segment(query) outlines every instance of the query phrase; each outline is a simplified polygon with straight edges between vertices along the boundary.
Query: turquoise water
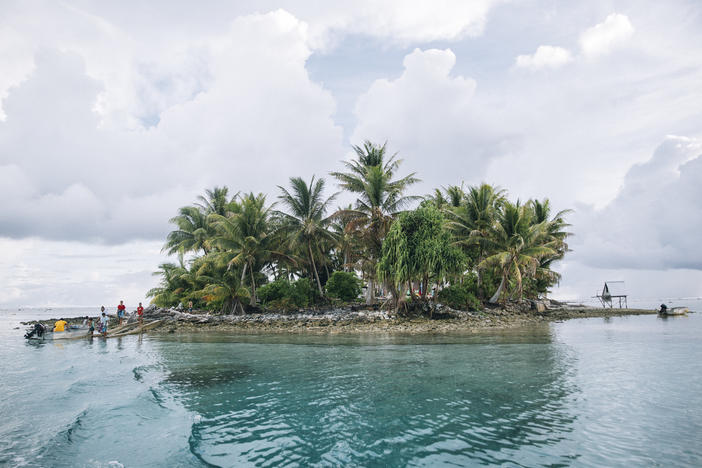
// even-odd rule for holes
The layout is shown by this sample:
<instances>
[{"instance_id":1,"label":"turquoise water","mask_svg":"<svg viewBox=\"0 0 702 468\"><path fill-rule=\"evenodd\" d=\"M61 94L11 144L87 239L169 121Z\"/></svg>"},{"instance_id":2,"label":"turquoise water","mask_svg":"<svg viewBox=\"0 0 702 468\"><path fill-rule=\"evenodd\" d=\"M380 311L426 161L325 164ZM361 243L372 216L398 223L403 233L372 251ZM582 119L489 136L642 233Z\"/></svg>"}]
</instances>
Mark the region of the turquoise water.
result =
<instances>
[{"instance_id":1,"label":"turquoise water","mask_svg":"<svg viewBox=\"0 0 702 468\"><path fill-rule=\"evenodd\" d=\"M500 333L442 337L376 336L372 337L236 336L130 336L119 339L36 344L26 343L15 326L31 312L2 311L0 317L0 416L0 466L463 466L702 466L702 315L664 319L652 316L576 320Z\"/></svg>"}]
</instances>

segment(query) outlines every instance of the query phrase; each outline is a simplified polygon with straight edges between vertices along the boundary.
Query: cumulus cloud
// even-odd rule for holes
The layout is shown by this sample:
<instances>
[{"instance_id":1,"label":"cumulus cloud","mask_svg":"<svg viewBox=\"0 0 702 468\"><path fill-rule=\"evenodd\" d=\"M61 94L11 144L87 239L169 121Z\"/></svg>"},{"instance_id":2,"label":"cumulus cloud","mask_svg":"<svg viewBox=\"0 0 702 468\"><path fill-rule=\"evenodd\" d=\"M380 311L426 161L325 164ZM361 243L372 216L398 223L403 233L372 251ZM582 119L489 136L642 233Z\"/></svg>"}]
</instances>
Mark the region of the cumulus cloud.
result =
<instances>
[{"instance_id":1,"label":"cumulus cloud","mask_svg":"<svg viewBox=\"0 0 702 468\"><path fill-rule=\"evenodd\" d=\"M311 52L306 41L306 25L288 13L279 11L264 15L252 15L236 19L225 33L209 39L201 58L213 75L200 83L198 93L174 89L180 98L162 105L152 126L131 128L104 119L98 108L105 84L88 76L84 59L75 53L43 49L36 55L34 72L21 84L11 89L5 102L6 120L0 123L0 165L8 186L0 212L0 235L16 237L35 235L53 239L82 239L95 241L122 242L137 238L145 239L164 238L168 220L178 207L190 202L207 186L227 184L234 190L274 192L276 185L287 183L288 176L325 171L342 156L342 130L333 123L335 104L329 92L310 80L304 65Z\"/></svg>"},{"instance_id":2,"label":"cumulus cloud","mask_svg":"<svg viewBox=\"0 0 702 468\"><path fill-rule=\"evenodd\" d=\"M679 269L683 268L702 270L702 254L696 233L702 231L702 208L698 202L702 197L702 142L695 139L669 135L647 162L635 165L627 172L620 192L614 200L602 209L596 210L586 207L580 207L574 225L584 231L581 239L576 238L574 259L594 267L607 268L654 269Z\"/></svg>"},{"instance_id":3,"label":"cumulus cloud","mask_svg":"<svg viewBox=\"0 0 702 468\"><path fill-rule=\"evenodd\" d=\"M589 57L593 57L607 54L632 36L634 32L634 28L629 19L626 15L616 13L612 13L601 23L599 23L583 32L579 40L581 49L584 55Z\"/></svg>"},{"instance_id":4,"label":"cumulus cloud","mask_svg":"<svg viewBox=\"0 0 702 468\"><path fill-rule=\"evenodd\" d=\"M352 142L367 139L378 142L389 141L389 148L400 151L400 155L405 161L404 171L417 171L425 183L420 188L427 192L442 184L475 181L479 181L491 156L502 151L510 140L488 123L490 116L485 107L475 102L476 82L471 78L450 75L457 58L450 49L442 50L431 49L424 51L417 49L403 59L404 70L401 76L395 80L382 79L375 81L365 93L359 97L354 111L359 121L352 135ZM452 180L446 181L447 174L452 174Z\"/></svg>"},{"instance_id":5,"label":"cumulus cloud","mask_svg":"<svg viewBox=\"0 0 702 468\"><path fill-rule=\"evenodd\" d=\"M482 34L489 10L503 0L476 0L468 2L460 0L446 0L438 2L427 2L419 0L393 0L380 2L372 0L363 0L346 4L316 3L312 4L301 2L291 6L293 12L298 13L311 24L311 38L314 44L323 48L330 35L339 34L363 34L402 43L425 42L444 40L454 40Z\"/></svg>"},{"instance_id":6,"label":"cumulus cloud","mask_svg":"<svg viewBox=\"0 0 702 468\"><path fill-rule=\"evenodd\" d=\"M558 68L572 61L573 60L571 52L564 48L555 46L543 45L538 47L535 53L530 55L520 55L516 58L515 67L524 68L535 70L546 68Z\"/></svg>"},{"instance_id":7,"label":"cumulus cloud","mask_svg":"<svg viewBox=\"0 0 702 468\"><path fill-rule=\"evenodd\" d=\"M237 18L280 9L280 1L209 2L199 5L195 13L190 2L167 1L117 8L110 4L67 1L58 3L40 0L36 2L4 2L0 9L0 101L6 97L9 89L28 77L33 68L33 56L41 46L78 54L86 60L87 74L105 84L98 105L102 118L133 127L156 124L160 112L171 105L188 100L206 86L212 76L205 59L209 39L226 31L230 23ZM371 0L343 3L296 0L285 3L285 8L304 25L306 45L315 50L331 50L339 37L354 34L377 38L397 44L445 40L453 41L482 34L488 13L492 7L504 0L447 0L436 3L394 0L379 2ZM4 119L4 110L0 105L0 120Z\"/></svg>"},{"instance_id":8,"label":"cumulus cloud","mask_svg":"<svg viewBox=\"0 0 702 468\"><path fill-rule=\"evenodd\" d=\"M300 0L212 1L194 8L190 2L158 0L136 4L38 0L30 2L1 2L0 23L0 235L14 238L0 243L0 260L10 258L0 270L6 279L21 271L22 259L54 249L99 258L100 251L137 238L161 242L176 207L191 202L205 187L226 184L236 190L262 190L275 198L275 187L291 175L325 175L349 149L337 121L343 121L352 144L370 138L400 152L406 172L415 171L426 182L415 190L421 195L440 185L486 180L507 187L515 197L549 196L559 209L586 202L574 222L576 248L566 282L577 268L616 273L619 264L639 268L694 266L699 248L683 237L671 237L661 228L654 228L627 244L603 227L623 211L640 231L658 218L644 207L621 200L636 187L654 186L664 172L670 194L679 185L692 189L699 152L680 150L679 157L653 158L674 163L667 169L632 170L668 132L699 137L700 82L698 5L693 1L651 2L608 17L592 28L591 16L612 7L606 0L596 0L543 14L544 3L514 2L507 8L493 8L497 1L387 2L362 1L349 4ZM23 278L27 285L35 274L57 295L62 271L80 269L80 260L58 267L62 259L47 255L47 277L34 266ZM336 104L355 103L356 122L337 111ZM636 250L650 249L656 261L634 262ZM546 70L559 67L559 73L509 73L513 68ZM20 282L13 282L11 294L29 297ZM616 60L582 60L616 51ZM664 211L641 187L639 198ZM613 229L622 239L630 235L624 224ZM583 31L579 49L572 31ZM111 285L135 281L113 277ZM426 50L437 43L452 50ZM95 274L95 287L108 278ZM626 255L600 255L630 249ZM31 294L39 294L40 282L35 282ZM85 240L77 247L64 239ZM18 247L31 236L32 247ZM115 251L114 263L126 252Z\"/></svg>"},{"instance_id":9,"label":"cumulus cloud","mask_svg":"<svg viewBox=\"0 0 702 468\"><path fill-rule=\"evenodd\" d=\"M122 298L129 307L145 301L145 293L159 282L151 273L163 259L160 253L161 243L156 241L147 242L139 241L109 246L67 241L48 241L35 238L11 239L0 237L0 282L3 286L0 290L0 306L98 306L114 307Z\"/></svg>"}]
</instances>

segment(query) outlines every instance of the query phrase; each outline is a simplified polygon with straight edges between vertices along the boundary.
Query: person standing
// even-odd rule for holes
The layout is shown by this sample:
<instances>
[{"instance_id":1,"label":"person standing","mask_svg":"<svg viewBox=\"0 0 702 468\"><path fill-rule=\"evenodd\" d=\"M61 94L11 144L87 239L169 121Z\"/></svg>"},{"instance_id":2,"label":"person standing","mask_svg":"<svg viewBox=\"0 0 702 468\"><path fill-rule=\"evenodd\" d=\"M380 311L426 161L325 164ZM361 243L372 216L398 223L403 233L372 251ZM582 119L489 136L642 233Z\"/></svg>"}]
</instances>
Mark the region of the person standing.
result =
<instances>
[{"instance_id":1,"label":"person standing","mask_svg":"<svg viewBox=\"0 0 702 468\"><path fill-rule=\"evenodd\" d=\"M106 315L104 306L101 307L100 328L100 333L104 336L102 337L106 337L108 324L108 318Z\"/></svg>"},{"instance_id":2,"label":"person standing","mask_svg":"<svg viewBox=\"0 0 702 468\"><path fill-rule=\"evenodd\" d=\"M92 318L88 318L88 326L91 339L92 337L95 329L94 325L93 320Z\"/></svg>"},{"instance_id":3,"label":"person standing","mask_svg":"<svg viewBox=\"0 0 702 468\"><path fill-rule=\"evenodd\" d=\"M122 323L123 318L125 314L125 310L126 308L121 299L120 303L117 307L118 323L120 326Z\"/></svg>"},{"instance_id":4,"label":"person standing","mask_svg":"<svg viewBox=\"0 0 702 468\"><path fill-rule=\"evenodd\" d=\"M144 309L141 302L139 302L139 304L137 308L138 321L140 326L143 324L143 315Z\"/></svg>"},{"instance_id":5,"label":"person standing","mask_svg":"<svg viewBox=\"0 0 702 468\"><path fill-rule=\"evenodd\" d=\"M193 309L193 305L192 301L189 301L188 304L188 312L191 313L192 313Z\"/></svg>"}]
</instances>

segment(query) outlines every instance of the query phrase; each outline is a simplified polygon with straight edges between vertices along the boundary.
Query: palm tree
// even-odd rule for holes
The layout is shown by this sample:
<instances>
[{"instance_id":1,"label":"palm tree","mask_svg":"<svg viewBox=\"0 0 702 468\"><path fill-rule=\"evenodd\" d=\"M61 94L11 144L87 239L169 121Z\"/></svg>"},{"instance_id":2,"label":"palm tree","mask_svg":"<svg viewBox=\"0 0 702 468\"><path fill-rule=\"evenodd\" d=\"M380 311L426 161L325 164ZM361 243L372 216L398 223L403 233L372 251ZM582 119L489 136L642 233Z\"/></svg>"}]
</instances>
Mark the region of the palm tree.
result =
<instances>
[{"instance_id":1,"label":"palm tree","mask_svg":"<svg viewBox=\"0 0 702 468\"><path fill-rule=\"evenodd\" d=\"M178 215L170 219L169 222L176 225L177 229L169 233L162 251L166 251L170 255L179 252L184 253L197 252L201 250L206 255L211 249L210 241L214 234L213 228L208 224L208 216L212 214L225 215L230 205L238 195L228 199L228 187L215 187L205 191L205 196L198 196L199 203L194 205L180 208Z\"/></svg>"},{"instance_id":2,"label":"palm tree","mask_svg":"<svg viewBox=\"0 0 702 468\"><path fill-rule=\"evenodd\" d=\"M217 233L212 242L219 248L215 254L221 260L226 261L228 268L239 265L242 269L240 282L243 286L244 279L248 270L251 285L250 300L250 306L256 306L256 289L255 274L270 257L273 253L269 241L269 229L268 224L270 209L265 207L265 195L250 193L241 198L240 202L233 202L229 204L230 211L227 217L213 212L209 217Z\"/></svg>"},{"instance_id":3,"label":"palm tree","mask_svg":"<svg viewBox=\"0 0 702 468\"><path fill-rule=\"evenodd\" d=\"M167 235L167 240L161 252L165 251L170 255L177 253L185 253L202 251L206 255L209 250L209 244L208 242L210 234L208 230L207 217L201 210L193 206L187 206L179 209L179 214L168 221L178 227Z\"/></svg>"},{"instance_id":4,"label":"palm tree","mask_svg":"<svg viewBox=\"0 0 702 468\"><path fill-rule=\"evenodd\" d=\"M152 274L155 276L161 276L160 286L150 289L146 294L146 297L151 297L153 303L160 307L170 307L178 305L183 299L189 288L189 283L182 277L188 274L188 270L184 262L183 255L179 253L178 263L164 263L159 266L157 271Z\"/></svg>"},{"instance_id":5,"label":"palm tree","mask_svg":"<svg viewBox=\"0 0 702 468\"><path fill-rule=\"evenodd\" d=\"M222 313L244 312L242 301L251 297L250 291L243 286L241 276L236 268L232 268L215 255L200 257L200 265L196 272L198 283L201 287L193 295L203 300L209 305L218 305Z\"/></svg>"},{"instance_id":6,"label":"palm tree","mask_svg":"<svg viewBox=\"0 0 702 468\"><path fill-rule=\"evenodd\" d=\"M228 196L229 189L225 186L223 187L215 187L211 190L206 188L205 196L198 196L199 203L195 204L207 215L212 214L217 214L221 216L225 216L229 207L230 203L238 197L238 193L229 199Z\"/></svg>"},{"instance_id":7,"label":"palm tree","mask_svg":"<svg viewBox=\"0 0 702 468\"><path fill-rule=\"evenodd\" d=\"M533 275L539 265L540 258L556 254L555 245L547 235L545 223L533 224L531 210L526 206L505 202L498 212L497 219L485 241L491 254L479 264L479 268L497 266L501 274L501 282L497 290L489 301L493 303L497 302L510 278L513 277L516 283L516 290L519 300L523 298L522 280L524 273Z\"/></svg>"},{"instance_id":8,"label":"palm tree","mask_svg":"<svg viewBox=\"0 0 702 468\"><path fill-rule=\"evenodd\" d=\"M396 158L396 154L386 158L386 143L381 146L365 141L362 146L352 146L358 159L343 162L349 172L332 172L331 175L337 178L342 188L358 195L354 210L343 210L343 214L349 215L352 219L349 223L349 229L354 231L365 247L362 259L362 269L368 278L367 303L372 304L375 298L375 280L377 263L381 253L382 242L394 218L398 214L412 202L420 197L402 195L407 187L419 181L413 173L393 181L394 174L402 161Z\"/></svg>"},{"instance_id":9,"label":"palm tree","mask_svg":"<svg viewBox=\"0 0 702 468\"><path fill-rule=\"evenodd\" d=\"M352 205L349 205L345 208L339 208L337 211L338 214L333 221L331 227L334 235L335 247L337 253L340 257L342 267L347 273L355 262L354 249L357 247L353 233L349 226L352 217L347 214L353 211Z\"/></svg>"},{"instance_id":10,"label":"palm tree","mask_svg":"<svg viewBox=\"0 0 702 468\"><path fill-rule=\"evenodd\" d=\"M568 246L565 239L573 234L564 230L571 225L564 220L565 216L573 211L569 209L559 211L551 218L551 208L549 198L542 201L536 200L530 200L528 205L532 212L532 222L535 224L545 223L548 236L554 241L561 241L558 250L561 259L568 250Z\"/></svg>"},{"instance_id":11,"label":"palm tree","mask_svg":"<svg viewBox=\"0 0 702 468\"><path fill-rule=\"evenodd\" d=\"M328 199L323 199L323 193L325 181L321 178L316 181L314 175L308 184L300 177L290 177L291 190L278 186L282 193L279 198L288 211L284 212L280 211L276 212L281 221L281 227L287 238L291 249L297 249L304 250L310 267L310 276L315 279L320 295L324 296L315 258L315 253L319 253L320 243L325 240L333 240L333 235L328 229L332 218L326 216L327 210L338 194L333 194Z\"/></svg>"},{"instance_id":12,"label":"palm tree","mask_svg":"<svg viewBox=\"0 0 702 468\"><path fill-rule=\"evenodd\" d=\"M537 283L537 293L546 293L548 288L560 280L560 274L551 269L551 264L555 261L562 259L569 250L566 239L573 234L565 230L570 226L565 220L565 215L573 211L569 209L561 210L551 217L551 208L549 198L542 201L536 200L530 200L528 205L532 212L532 224L545 224L545 233L556 252L552 255L547 255L541 258L535 276Z\"/></svg>"},{"instance_id":13,"label":"palm tree","mask_svg":"<svg viewBox=\"0 0 702 468\"><path fill-rule=\"evenodd\" d=\"M460 186L452 185L446 188L446 194L448 205L454 208L460 206L464 199L466 195L463 189L463 185Z\"/></svg>"},{"instance_id":14,"label":"palm tree","mask_svg":"<svg viewBox=\"0 0 702 468\"><path fill-rule=\"evenodd\" d=\"M494 224L499 210L506 200L505 191L499 188L484 183L477 187L473 186L466 192L458 206L453 206L445 211L448 219L448 227L452 231L456 244L463 248L466 253L477 248L477 258L476 263L479 264L484 260L486 247L487 237L490 233ZM477 287L481 288L481 278L480 269L477 268Z\"/></svg>"}]
</instances>

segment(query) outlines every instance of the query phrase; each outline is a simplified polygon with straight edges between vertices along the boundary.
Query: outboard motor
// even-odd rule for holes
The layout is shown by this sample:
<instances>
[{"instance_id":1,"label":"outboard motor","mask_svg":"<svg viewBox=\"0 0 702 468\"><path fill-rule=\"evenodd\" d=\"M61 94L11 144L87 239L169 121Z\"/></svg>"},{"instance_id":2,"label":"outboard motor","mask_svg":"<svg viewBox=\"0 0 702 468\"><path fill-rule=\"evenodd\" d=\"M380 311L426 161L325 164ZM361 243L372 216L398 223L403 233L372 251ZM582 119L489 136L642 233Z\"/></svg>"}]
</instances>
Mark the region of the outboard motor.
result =
<instances>
[{"instance_id":1,"label":"outboard motor","mask_svg":"<svg viewBox=\"0 0 702 468\"><path fill-rule=\"evenodd\" d=\"M33 328L28 331L25 335L25 339L29 339L35 336L35 335L39 338L41 338L44 334L46 330L44 326L40 323L36 323Z\"/></svg>"}]
</instances>

